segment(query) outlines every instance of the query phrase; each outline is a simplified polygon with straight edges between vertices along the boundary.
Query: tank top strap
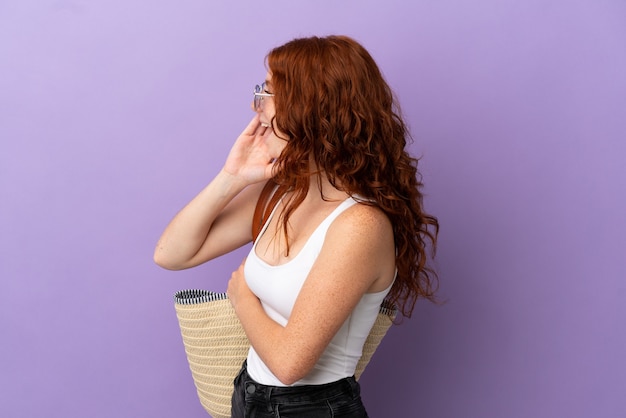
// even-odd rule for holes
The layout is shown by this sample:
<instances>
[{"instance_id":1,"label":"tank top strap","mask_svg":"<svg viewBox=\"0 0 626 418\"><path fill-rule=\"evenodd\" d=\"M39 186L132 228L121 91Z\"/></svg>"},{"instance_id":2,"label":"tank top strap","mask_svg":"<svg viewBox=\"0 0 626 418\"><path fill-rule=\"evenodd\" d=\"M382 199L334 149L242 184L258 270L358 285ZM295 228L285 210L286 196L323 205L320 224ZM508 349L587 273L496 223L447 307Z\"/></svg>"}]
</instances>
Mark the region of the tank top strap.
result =
<instances>
[{"instance_id":1,"label":"tank top strap","mask_svg":"<svg viewBox=\"0 0 626 418\"><path fill-rule=\"evenodd\" d=\"M359 202L352 197L348 197L348 198L338 205L322 222L316 229L326 231L337 217L347 209Z\"/></svg>"},{"instance_id":2,"label":"tank top strap","mask_svg":"<svg viewBox=\"0 0 626 418\"><path fill-rule=\"evenodd\" d=\"M349 197L338 205L316 228L308 241L312 239L315 240L315 237L320 236L324 237L328 229L334 220L348 208L359 202L359 197ZM282 200L281 198L272 210L253 244L253 248L256 248L258 240L266 231Z\"/></svg>"}]
</instances>

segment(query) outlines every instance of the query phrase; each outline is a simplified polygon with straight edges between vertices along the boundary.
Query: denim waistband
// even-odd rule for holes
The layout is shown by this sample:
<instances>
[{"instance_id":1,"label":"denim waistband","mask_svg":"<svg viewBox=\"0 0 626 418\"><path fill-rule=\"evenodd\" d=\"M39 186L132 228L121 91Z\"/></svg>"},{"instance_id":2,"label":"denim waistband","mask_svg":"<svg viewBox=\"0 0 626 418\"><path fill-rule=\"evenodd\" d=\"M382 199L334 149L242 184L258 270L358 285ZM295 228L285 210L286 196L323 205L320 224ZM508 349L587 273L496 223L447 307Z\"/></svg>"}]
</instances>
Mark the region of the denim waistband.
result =
<instances>
[{"instance_id":1,"label":"denim waistband","mask_svg":"<svg viewBox=\"0 0 626 418\"><path fill-rule=\"evenodd\" d=\"M255 399L262 400L276 404L287 404L313 402L328 400L341 396L349 395L351 399L360 396L360 388L354 376L344 378L334 382L317 385L305 385L281 387L282 386L269 386L261 384L252 379L247 372L245 363L241 378L243 381L247 399Z\"/></svg>"}]
</instances>

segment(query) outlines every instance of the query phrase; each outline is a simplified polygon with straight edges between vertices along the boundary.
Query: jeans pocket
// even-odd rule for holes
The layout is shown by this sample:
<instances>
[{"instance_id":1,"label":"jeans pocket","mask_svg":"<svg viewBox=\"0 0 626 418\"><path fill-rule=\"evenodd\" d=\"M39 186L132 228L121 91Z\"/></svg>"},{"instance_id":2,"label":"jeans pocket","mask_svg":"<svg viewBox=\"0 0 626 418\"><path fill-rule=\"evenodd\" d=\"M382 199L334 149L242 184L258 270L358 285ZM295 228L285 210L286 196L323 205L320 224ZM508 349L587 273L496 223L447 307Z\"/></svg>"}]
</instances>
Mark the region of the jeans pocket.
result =
<instances>
[{"instance_id":1,"label":"jeans pocket","mask_svg":"<svg viewBox=\"0 0 626 418\"><path fill-rule=\"evenodd\" d=\"M320 401L318 402L314 402L299 404L278 404L274 406L275 416L281 418L332 418L334 417L332 409L327 401Z\"/></svg>"},{"instance_id":2,"label":"jeans pocket","mask_svg":"<svg viewBox=\"0 0 626 418\"><path fill-rule=\"evenodd\" d=\"M367 418L368 416L365 408L362 402L361 397L357 395L356 397L344 396L329 401L329 405L332 411L332 416L339 418Z\"/></svg>"}]
</instances>

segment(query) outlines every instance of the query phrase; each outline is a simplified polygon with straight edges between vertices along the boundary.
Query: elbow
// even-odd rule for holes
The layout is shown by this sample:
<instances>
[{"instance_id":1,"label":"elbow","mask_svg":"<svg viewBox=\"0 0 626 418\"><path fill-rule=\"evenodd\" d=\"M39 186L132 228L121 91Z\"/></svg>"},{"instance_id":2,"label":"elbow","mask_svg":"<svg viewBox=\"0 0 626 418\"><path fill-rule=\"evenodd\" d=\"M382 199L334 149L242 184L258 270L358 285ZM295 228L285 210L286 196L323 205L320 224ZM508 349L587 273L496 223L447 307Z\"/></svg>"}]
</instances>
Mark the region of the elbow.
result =
<instances>
[{"instance_id":1,"label":"elbow","mask_svg":"<svg viewBox=\"0 0 626 418\"><path fill-rule=\"evenodd\" d=\"M306 375L299 376L301 375L295 373L284 371L286 372L280 372L275 374L276 378L283 384L286 386L290 386L294 384Z\"/></svg>"},{"instance_id":2,"label":"elbow","mask_svg":"<svg viewBox=\"0 0 626 418\"><path fill-rule=\"evenodd\" d=\"M290 386L301 380L310 374L319 360L323 352L322 348L315 349L311 347L302 346L303 341L295 335L290 335L280 334L280 336L273 341L283 341L278 348L271 345L266 348L272 347L264 361L276 378L286 386Z\"/></svg>"},{"instance_id":3,"label":"elbow","mask_svg":"<svg viewBox=\"0 0 626 418\"><path fill-rule=\"evenodd\" d=\"M153 260L156 265L162 268L169 270L175 270L172 265L171 265L159 255L155 253L153 257Z\"/></svg>"},{"instance_id":4,"label":"elbow","mask_svg":"<svg viewBox=\"0 0 626 418\"><path fill-rule=\"evenodd\" d=\"M169 270L176 271L181 270L184 268L175 263L168 257L158 248L154 251L153 259L154 263L160 267Z\"/></svg>"},{"instance_id":5,"label":"elbow","mask_svg":"<svg viewBox=\"0 0 626 418\"><path fill-rule=\"evenodd\" d=\"M287 386L291 386L309 374L313 367L313 365L308 365L303 361L296 359L289 361L283 361L278 364L275 371L272 372L280 382Z\"/></svg>"}]
</instances>

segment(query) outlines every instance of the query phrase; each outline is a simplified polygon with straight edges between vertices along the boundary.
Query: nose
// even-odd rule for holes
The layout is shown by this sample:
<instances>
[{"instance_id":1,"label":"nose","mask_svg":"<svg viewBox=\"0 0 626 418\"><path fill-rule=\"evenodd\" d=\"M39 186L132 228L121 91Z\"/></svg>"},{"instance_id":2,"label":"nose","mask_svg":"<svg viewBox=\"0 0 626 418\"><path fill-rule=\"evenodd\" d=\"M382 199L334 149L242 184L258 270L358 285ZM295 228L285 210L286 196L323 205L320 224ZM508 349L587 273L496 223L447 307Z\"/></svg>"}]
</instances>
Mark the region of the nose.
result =
<instances>
[{"instance_id":1,"label":"nose","mask_svg":"<svg viewBox=\"0 0 626 418\"><path fill-rule=\"evenodd\" d=\"M262 112L261 111L261 106L259 105L258 107L256 106L255 105L256 100L253 99L250 106L252 111L258 113Z\"/></svg>"}]
</instances>

